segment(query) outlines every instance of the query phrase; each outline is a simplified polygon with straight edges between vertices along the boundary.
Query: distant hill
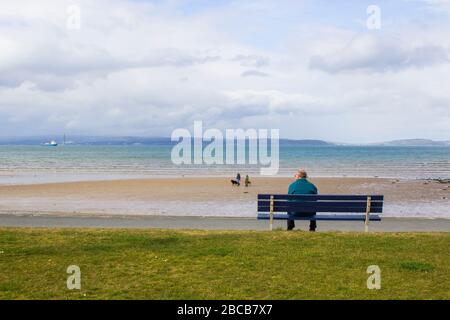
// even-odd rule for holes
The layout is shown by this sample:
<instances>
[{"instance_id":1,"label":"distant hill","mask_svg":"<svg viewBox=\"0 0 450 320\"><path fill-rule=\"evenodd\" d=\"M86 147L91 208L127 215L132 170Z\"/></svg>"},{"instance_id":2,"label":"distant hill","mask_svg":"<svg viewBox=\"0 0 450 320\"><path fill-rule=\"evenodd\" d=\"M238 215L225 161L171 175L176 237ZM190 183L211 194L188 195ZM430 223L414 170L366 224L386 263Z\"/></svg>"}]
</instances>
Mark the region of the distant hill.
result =
<instances>
[{"instance_id":1,"label":"distant hill","mask_svg":"<svg viewBox=\"0 0 450 320\"><path fill-rule=\"evenodd\" d=\"M66 140L66 145L164 145L173 144L169 138L165 137L141 137L121 136L117 137L85 136L68 136ZM48 141L55 140L58 144L63 144L63 138L54 136L42 136L38 137L6 137L4 138L0 137L0 145L41 145ZM302 140L280 139L280 145L287 146L322 146L333 145L333 144L320 140Z\"/></svg>"},{"instance_id":2,"label":"distant hill","mask_svg":"<svg viewBox=\"0 0 450 320\"><path fill-rule=\"evenodd\" d=\"M450 141L436 141L428 139L406 139L402 140L396 140L380 143L376 145L391 146L450 146Z\"/></svg>"},{"instance_id":3,"label":"distant hill","mask_svg":"<svg viewBox=\"0 0 450 320\"><path fill-rule=\"evenodd\" d=\"M301 140L281 139L280 141L280 145L287 146L330 146L335 144L331 143L321 140L313 140L309 139Z\"/></svg>"},{"instance_id":4,"label":"distant hill","mask_svg":"<svg viewBox=\"0 0 450 320\"><path fill-rule=\"evenodd\" d=\"M68 136L66 139L66 145L165 145L170 143L170 138L156 137L129 137L125 136L117 137L89 136ZM4 138L0 137L0 145L41 145L48 141L55 140L59 144L63 144L63 137L51 136L42 136L38 137L8 137Z\"/></svg>"},{"instance_id":5,"label":"distant hill","mask_svg":"<svg viewBox=\"0 0 450 320\"><path fill-rule=\"evenodd\" d=\"M67 136L66 141L66 145L154 145L166 145L175 144L167 137L143 137L121 136L114 137L102 136ZM0 145L41 145L49 141L54 140L59 144L63 144L63 136L53 136L25 137L0 137ZM371 144L359 144L359 146L367 145L372 146L450 146L450 141L435 141L427 139L408 139L406 140L397 140ZM291 139L280 139L280 146L339 146L356 146L356 144L339 143L310 139L297 140Z\"/></svg>"}]
</instances>

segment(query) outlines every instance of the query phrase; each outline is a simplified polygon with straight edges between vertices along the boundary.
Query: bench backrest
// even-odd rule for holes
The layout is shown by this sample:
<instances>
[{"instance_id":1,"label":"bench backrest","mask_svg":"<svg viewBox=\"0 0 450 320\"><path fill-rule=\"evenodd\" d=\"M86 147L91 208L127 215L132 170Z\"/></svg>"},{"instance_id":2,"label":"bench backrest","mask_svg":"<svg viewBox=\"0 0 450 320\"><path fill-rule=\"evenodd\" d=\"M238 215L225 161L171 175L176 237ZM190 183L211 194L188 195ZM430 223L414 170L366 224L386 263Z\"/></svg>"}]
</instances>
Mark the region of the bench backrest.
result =
<instances>
[{"instance_id":1,"label":"bench backrest","mask_svg":"<svg viewBox=\"0 0 450 320\"><path fill-rule=\"evenodd\" d=\"M382 213L384 196L380 195L301 195L259 194L257 203L258 207L258 212L271 212L271 196L272 198L273 212L297 212L301 213L320 212L349 213L365 213L368 208L369 201L368 200L370 196L370 213Z\"/></svg>"}]
</instances>

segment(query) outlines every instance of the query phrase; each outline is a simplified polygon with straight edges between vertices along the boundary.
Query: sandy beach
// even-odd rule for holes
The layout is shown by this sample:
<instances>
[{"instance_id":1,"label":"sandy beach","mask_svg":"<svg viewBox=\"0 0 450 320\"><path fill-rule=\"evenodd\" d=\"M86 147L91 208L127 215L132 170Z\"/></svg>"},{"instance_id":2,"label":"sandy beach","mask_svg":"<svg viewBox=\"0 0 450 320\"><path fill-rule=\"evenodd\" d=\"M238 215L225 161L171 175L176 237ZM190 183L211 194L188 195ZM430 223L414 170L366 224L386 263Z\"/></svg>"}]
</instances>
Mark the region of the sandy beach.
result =
<instances>
[{"instance_id":1,"label":"sandy beach","mask_svg":"<svg viewBox=\"0 0 450 320\"><path fill-rule=\"evenodd\" d=\"M232 187L228 178L205 177L203 178L162 178L104 181L94 181L0 186L0 214L35 215L106 216L131 215L146 216L200 216L223 217L254 217L256 213L256 198L258 193L285 193L292 178L253 178L251 187ZM404 180L373 178L311 178L322 194L385 194L385 204L384 217L419 217L450 218L450 184L421 180Z\"/></svg>"}]
</instances>

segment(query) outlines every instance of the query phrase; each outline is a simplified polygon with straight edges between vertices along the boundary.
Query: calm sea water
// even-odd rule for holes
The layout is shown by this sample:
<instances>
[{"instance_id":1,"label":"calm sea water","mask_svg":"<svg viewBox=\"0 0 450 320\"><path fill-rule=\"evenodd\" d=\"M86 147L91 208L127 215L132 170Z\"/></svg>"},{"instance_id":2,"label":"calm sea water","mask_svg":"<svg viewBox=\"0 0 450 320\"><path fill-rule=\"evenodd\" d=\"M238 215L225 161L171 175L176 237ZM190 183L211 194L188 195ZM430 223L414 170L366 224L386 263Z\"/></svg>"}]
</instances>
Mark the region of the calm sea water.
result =
<instances>
[{"instance_id":1,"label":"calm sea water","mask_svg":"<svg viewBox=\"0 0 450 320\"><path fill-rule=\"evenodd\" d=\"M0 146L0 182L7 182L8 177L24 175L50 175L82 177L92 175L108 177L133 176L177 176L182 175L195 176L212 175L229 176L239 172L258 175L260 167L256 165L186 165L178 166L173 164L170 157L172 146L168 144L151 146L61 146L55 147L33 146ZM298 167L306 168L312 176L347 177L375 177L421 179L450 178L450 147L417 147L345 146L280 146L280 176L292 176Z\"/></svg>"}]
</instances>

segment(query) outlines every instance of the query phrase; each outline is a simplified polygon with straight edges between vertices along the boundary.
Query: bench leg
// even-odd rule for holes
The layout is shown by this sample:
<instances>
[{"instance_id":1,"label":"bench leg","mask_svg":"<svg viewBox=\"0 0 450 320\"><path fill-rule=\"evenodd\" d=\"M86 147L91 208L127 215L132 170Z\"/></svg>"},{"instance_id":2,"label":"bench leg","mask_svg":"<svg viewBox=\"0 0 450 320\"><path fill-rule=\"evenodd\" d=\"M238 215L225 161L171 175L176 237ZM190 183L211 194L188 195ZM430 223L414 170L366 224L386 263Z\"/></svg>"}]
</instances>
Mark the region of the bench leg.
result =
<instances>
[{"instance_id":1,"label":"bench leg","mask_svg":"<svg viewBox=\"0 0 450 320\"><path fill-rule=\"evenodd\" d=\"M365 221L365 232L367 233L369 230L369 220L371 208L371 197L368 197L367 200L366 212Z\"/></svg>"},{"instance_id":2,"label":"bench leg","mask_svg":"<svg viewBox=\"0 0 450 320\"><path fill-rule=\"evenodd\" d=\"M274 198L272 194L270 197L270 215L269 230L272 231L273 229L273 219L274 203Z\"/></svg>"}]
</instances>

